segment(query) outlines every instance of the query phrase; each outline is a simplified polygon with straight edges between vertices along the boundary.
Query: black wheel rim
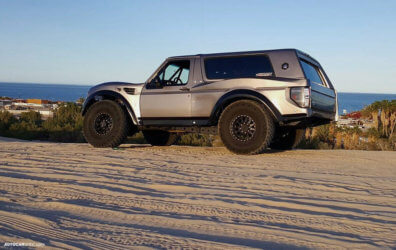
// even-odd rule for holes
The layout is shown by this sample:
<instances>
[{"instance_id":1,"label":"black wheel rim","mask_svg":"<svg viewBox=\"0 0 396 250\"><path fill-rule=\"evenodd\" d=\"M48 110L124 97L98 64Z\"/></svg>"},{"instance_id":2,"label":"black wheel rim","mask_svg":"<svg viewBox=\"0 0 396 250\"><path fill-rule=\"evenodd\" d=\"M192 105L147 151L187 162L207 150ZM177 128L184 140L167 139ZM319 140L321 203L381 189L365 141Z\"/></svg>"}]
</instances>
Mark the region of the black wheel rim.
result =
<instances>
[{"instance_id":1,"label":"black wheel rim","mask_svg":"<svg viewBox=\"0 0 396 250\"><path fill-rule=\"evenodd\" d=\"M113 126L113 121L110 115L109 114L101 113L95 119L94 126L95 132L99 135L105 135L109 133L112 130Z\"/></svg>"},{"instance_id":2,"label":"black wheel rim","mask_svg":"<svg viewBox=\"0 0 396 250\"><path fill-rule=\"evenodd\" d=\"M237 140L245 142L246 141L248 141L252 139L256 131L256 124L255 122L250 116L246 115L239 115L233 119L230 125L230 131L233 138Z\"/></svg>"}]
</instances>

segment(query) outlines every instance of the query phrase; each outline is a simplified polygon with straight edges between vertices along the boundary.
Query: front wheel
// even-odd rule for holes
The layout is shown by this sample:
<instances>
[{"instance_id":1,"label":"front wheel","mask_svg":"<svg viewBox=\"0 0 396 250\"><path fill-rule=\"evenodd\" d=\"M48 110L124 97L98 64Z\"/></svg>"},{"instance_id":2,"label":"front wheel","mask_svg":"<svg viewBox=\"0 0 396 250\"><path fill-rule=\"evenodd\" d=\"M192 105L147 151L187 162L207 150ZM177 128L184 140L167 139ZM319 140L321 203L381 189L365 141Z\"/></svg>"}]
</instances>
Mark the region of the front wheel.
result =
<instances>
[{"instance_id":1,"label":"front wheel","mask_svg":"<svg viewBox=\"0 0 396 250\"><path fill-rule=\"evenodd\" d=\"M83 130L84 136L88 143L95 147L116 147L125 141L128 133L128 121L125 113L121 106L115 102L110 100L104 100L95 103L90 107L84 117Z\"/></svg>"},{"instance_id":2,"label":"front wheel","mask_svg":"<svg viewBox=\"0 0 396 250\"><path fill-rule=\"evenodd\" d=\"M231 151L238 154L255 154L262 153L267 148L273 137L274 133L274 123L272 118L265 107L254 101L248 100L241 100L233 103L226 107L226 108L222 113L219 120L218 127L219 134L224 145Z\"/></svg>"},{"instance_id":3,"label":"front wheel","mask_svg":"<svg viewBox=\"0 0 396 250\"><path fill-rule=\"evenodd\" d=\"M169 146L175 143L178 138L177 134L166 131L160 130L143 130L142 132L144 136L144 137L148 143L154 146Z\"/></svg>"}]
</instances>

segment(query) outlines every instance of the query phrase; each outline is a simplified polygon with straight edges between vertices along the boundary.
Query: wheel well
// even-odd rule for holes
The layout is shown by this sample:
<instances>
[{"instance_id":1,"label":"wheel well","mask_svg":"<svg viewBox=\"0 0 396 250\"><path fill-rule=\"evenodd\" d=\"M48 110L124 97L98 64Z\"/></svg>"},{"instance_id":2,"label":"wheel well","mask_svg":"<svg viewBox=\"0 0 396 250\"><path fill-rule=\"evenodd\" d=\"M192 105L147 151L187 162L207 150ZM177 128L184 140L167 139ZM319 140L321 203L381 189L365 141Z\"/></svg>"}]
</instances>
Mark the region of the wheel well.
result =
<instances>
[{"instance_id":1,"label":"wheel well","mask_svg":"<svg viewBox=\"0 0 396 250\"><path fill-rule=\"evenodd\" d=\"M111 100L116 102L122 106L125 106L121 100L116 98L115 96L107 95L95 95L92 97L88 99L84 107L83 112L82 114L85 115L86 111L95 103L104 100Z\"/></svg>"},{"instance_id":2,"label":"wheel well","mask_svg":"<svg viewBox=\"0 0 396 250\"><path fill-rule=\"evenodd\" d=\"M256 94L252 95L249 93L240 94L232 95L229 96L224 98L222 97L216 104L214 109L211 115L211 120L210 118L211 123L213 123L217 124L218 120L219 119L221 114L227 106L228 106L236 101L243 100L250 100L255 101L261 104L271 115L275 122L279 122L281 120L281 116L278 110L274 107L272 103L263 96L261 94L251 91Z\"/></svg>"},{"instance_id":3,"label":"wheel well","mask_svg":"<svg viewBox=\"0 0 396 250\"><path fill-rule=\"evenodd\" d=\"M82 114L84 116L88 109L95 103L102 100L111 100L119 104L123 109L127 117L129 123L136 126L137 122L137 121L134 113L132 109L129 104L123 97L116 93L105 93L107 92L101 93L100 92L94 94L87 98L87 100L83 107Z\"/></svg>"}]
</instances>

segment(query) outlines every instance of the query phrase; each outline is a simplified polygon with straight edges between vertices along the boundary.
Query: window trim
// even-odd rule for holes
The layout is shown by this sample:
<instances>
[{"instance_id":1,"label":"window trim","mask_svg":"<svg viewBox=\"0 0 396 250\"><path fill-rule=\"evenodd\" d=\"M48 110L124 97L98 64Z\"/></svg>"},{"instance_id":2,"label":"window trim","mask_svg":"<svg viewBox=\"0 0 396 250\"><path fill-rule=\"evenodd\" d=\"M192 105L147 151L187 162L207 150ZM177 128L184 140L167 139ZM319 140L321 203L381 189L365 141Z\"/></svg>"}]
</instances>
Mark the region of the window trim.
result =
<instances>
[{"instance_id":1,"label":"window trim","mask_svg":"<svg viewBox=\"0 0 396 250\"><path fill-rule=\"evenodd\" d=\"M263 56L267 58L271 67L272 72L273 76L271 77L275 77L275 73L274 68L272 62L270 58L267 54L261 53L251 53L247 54L232 55L214 56L207 56L201 57L201 69L203 80L206 82L214 82L227 80L236 79L262 79L265 77L249 77L229 78L219 78L217 79L207 78L206 71L206 60L216 58L236 58L254 56Z\"/></svg>"},{"instance_id":2,"label":"window trim","mask_svg":"<svg viewBox=\"0 0 396 250\"><path fill-rule=\"evenodd\" d=\"M168 59L164 61L148 79L145 83L144 88L145 89L149 90L156 89L161 89L169 87L172 87L185 86L191 83L193 78L193 73L192 75L193 70L192 69L194 64L192 59L190 58L182 58L178 59ZM183 84L181 84L175 85L177 84L164 86L161 88L147 88L147 87L163 69L172 63L176 62L180 62L181 61L188 61L189 63L189 74L188 78L187 83Z\"/></svg>"}]
</instances>

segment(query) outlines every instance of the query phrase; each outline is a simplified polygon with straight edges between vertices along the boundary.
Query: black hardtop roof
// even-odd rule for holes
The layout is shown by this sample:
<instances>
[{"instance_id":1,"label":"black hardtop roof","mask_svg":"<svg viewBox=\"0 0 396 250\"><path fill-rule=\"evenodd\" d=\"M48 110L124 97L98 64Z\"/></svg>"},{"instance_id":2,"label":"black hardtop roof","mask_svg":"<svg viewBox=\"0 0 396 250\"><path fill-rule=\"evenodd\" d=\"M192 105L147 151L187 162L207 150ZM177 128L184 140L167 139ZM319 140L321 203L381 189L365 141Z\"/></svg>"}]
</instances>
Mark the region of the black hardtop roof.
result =
<instances>
[{"instance_id":1,"label":"black hardtop roof","mask_svg":"<svg viewBox=\"0 0 396 250\"><path fill-rule=\"evenodd\" d=\"M212 56L223 56L236 55L255 54L259 53L263 53L286 52L294 52L303 54L307 55L307 54L297 49L289 48L285 48L287 49L282 49L264 50L248 51L230 52L212 53L200 54L190 55L174 56L167 58L170 59L174 59L189 58L193 57Z\"/></svg>"},{"instance_id":2,"label":"black hardtop roof","mask_svg":"<svg viewBox=\"0 0 396 250\"><path fill-rule=\"evenodd\" d=\"M320 66L319 62L308 54L300 50L292 48L287 48L285 49L261 50L251 51L230 52L215 53L199 54L191 55L175 56L167 58L167 60L172 59L184 59L200 57L213 56L213 57L230 56L245 55L252 54L265 53L269 54L289 52L293 52L298 56L305 59L310 61L319 66Z\"/></svg>"}]
</instances>

